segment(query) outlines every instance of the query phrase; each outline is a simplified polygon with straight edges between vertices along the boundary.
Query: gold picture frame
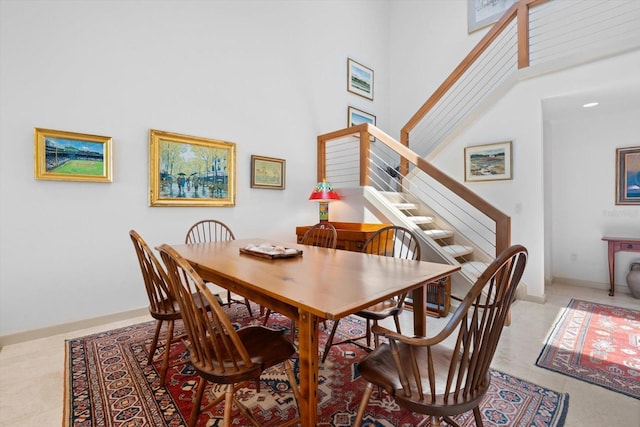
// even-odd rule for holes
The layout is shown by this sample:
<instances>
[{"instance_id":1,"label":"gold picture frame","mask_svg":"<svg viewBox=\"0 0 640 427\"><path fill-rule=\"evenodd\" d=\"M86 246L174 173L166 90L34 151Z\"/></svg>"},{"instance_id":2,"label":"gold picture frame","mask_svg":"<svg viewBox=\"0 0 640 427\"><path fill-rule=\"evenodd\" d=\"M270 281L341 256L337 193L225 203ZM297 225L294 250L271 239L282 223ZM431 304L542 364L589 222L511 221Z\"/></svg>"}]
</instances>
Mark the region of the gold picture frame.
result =
<instances>
[{"instance_id":1,"label":"gold picture frame","mask_svg":"<svg viewBox=\"0 0 640 427\"><path fill-rule=\"evenodd\" d=\"M286 170L286 160L275 158L256 155L251 155L251 188L276 189L282 190L285 188Z\"/></svg>"},{"instance_id":2,"label":"gold picture frame","mask_svg":"<svg viewBox=\"0 0 640 427\"><path fill-rule=\"evenodd\" d=\"M149 206L206 206L224 207L235 206L236 190L236 144L226 141L186 135L151 129L150 134L149 171L150 175Z\"/></svg>"},{"instance_id":3,"label":"gold picture frame","mask_svg":"<svg viewBox=\"0 0 640 427\"><path fill-rule=\"evenodd\" d=\"M104 182L112 182L112 137L40 128L34 128L34 142L35 152L34 171L35 179L42 180Z\"/></svg>"}]
</instances>

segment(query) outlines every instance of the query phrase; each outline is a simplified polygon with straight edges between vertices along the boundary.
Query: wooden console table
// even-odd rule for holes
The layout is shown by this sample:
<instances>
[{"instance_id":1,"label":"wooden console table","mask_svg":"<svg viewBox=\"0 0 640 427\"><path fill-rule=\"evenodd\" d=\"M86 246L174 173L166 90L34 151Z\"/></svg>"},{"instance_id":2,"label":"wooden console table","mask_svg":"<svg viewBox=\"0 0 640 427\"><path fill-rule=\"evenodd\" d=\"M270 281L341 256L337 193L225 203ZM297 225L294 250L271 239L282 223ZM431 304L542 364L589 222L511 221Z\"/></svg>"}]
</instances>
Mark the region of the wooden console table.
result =
<instances>
[{"instance_id":1,"label":"wooden console table","mask_svg":"<svg viewBox=\"0 0 640 427\"><path fill-rule=\"evenodd\" d=\"M377 231L392 224L355 223L348 222L329 222L336 228L337 234L337 244L336 248L339 249L357 252L361 252L367 239ZM304 235L311 226L296 226L297 243L301 243Z\"/></svg>"},{"instance_id":2,"label":"wooden console table","mask_svg":"<svg viewBox=\"0 0 640 427\"><path fill-rule=\"evenodd\" d=\"M640 252L640 238L616 237L605 236L601 239L608 242L608 254L609 276L610 285L609 296L614 296L615 265L615 253L620 251L635 252Z\"/></svg>"}]
</instances>

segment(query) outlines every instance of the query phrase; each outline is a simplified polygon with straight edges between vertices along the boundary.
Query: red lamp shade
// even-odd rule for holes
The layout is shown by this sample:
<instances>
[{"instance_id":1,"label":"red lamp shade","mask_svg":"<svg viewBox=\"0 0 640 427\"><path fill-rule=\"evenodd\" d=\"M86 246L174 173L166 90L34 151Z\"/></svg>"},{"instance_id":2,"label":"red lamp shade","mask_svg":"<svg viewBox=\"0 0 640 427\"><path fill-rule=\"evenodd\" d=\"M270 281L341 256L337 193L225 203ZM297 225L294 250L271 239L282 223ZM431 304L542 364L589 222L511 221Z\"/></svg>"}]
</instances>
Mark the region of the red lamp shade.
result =
<instances>
[{"instance_id":1,"label":"red lamp shade","mask_svg":"<svg viewBox=\"0 0 640 427\"><path fill-rule=\"evenodd\" d=\"M317 184L310 196L308 200L319 201L327 201L340 200L338 193L334 190L331 184L324 181Z\"/></svg>"},{"instance_id":2,"label":"red lamp shade","mask_svg":"<svg viewBox=\"0 0 640 427\"><path fill-rule=\"evenodd\" d=\"M331 184L324 181L317 184L314 190L310 195L309 200L321 202L319 204L319 218L320 222L328 222L328 202L336 200L341 200L337 192L335 192Z\"/></svg>"}]
</instances>

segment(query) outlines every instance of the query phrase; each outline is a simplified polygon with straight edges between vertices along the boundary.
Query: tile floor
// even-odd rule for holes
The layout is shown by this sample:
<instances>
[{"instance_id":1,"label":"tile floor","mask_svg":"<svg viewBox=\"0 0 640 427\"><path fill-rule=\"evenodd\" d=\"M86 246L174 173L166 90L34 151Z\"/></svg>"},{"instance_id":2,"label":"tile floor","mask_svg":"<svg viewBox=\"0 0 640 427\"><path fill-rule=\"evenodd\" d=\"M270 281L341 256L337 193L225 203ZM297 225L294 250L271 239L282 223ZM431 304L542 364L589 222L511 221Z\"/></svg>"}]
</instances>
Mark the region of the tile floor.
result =
<instances>
[{"instance_id":1,"label":"tile floor","mask_svg":"<svg viewBox=\"0 0 640 427\"><path fill-rule=\"evenodd\" d=\"M571 298L581 299L636 309L640 310L640 300L632 298L630 294L618 292L615 297L609 297L606 291L556 284L547 288L547 303L541 304L519 301L514 305L512 313L512 325L504 330L493 364L495 368L554 390L571 394L565 427L580 427L588 425L599 425L640 427L640 400L635 399L552 372L535 366L535 361L542 347L545 337L562 308L566 307ZM41 426L60 426L62 421L64 361L64 340L75 337L149 320L148 316L143 316L68 333L7 346L0 351L0 426L18 426L22 427ZM429 318L432 331L441 321Z\"/></svg>"}]
</instances>

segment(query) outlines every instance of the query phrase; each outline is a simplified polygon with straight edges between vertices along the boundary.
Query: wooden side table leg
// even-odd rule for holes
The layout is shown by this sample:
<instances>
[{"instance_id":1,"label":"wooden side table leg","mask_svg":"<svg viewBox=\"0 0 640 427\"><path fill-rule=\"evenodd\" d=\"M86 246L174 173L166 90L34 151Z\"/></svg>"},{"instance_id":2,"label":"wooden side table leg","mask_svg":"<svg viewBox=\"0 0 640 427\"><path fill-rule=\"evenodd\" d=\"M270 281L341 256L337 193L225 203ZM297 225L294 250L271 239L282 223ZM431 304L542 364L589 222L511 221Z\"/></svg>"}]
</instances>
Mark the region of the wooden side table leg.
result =
<instances>
[{"instance_id":1,"label":"wooden side table leg","mask_svg":"<svg viewBox=\"0 0 640 427\"><path fill-rule=\"evenodd\" d=\"M608 254L609 276L609 281L610 285L609 296L614 296L614 291L615 269L615 243L609 240L608 245Z\"/></svg>"}]
</instances>

